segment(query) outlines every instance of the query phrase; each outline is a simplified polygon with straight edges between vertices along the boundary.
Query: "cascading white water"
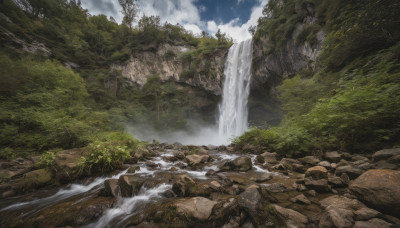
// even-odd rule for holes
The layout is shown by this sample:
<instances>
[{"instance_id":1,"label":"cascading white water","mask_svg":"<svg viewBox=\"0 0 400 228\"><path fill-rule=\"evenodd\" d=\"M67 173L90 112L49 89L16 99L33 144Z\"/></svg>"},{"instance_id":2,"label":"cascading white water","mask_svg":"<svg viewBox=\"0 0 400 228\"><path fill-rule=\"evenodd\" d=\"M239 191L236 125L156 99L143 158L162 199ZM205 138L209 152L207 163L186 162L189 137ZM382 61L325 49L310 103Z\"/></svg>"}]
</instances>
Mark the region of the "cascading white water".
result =
<instances>
[{"instance_id":1,"label":"cascading white water","mask_svg":"<svg viewBox=\"0 0 400 228\"><path fill-rule=\"evenodd\" d=\"M250 91L251 70L252 54L252 39L234 44L229 50L228 56L225 65L224 73L225 77L223 88L222 102L219 107L220 111L219 120L219 135L225 142L223 143L228 143L231 137L239 136L245 132L248 127L248 110L247 108L248 98Z\"/></svg>"}]
</instances>

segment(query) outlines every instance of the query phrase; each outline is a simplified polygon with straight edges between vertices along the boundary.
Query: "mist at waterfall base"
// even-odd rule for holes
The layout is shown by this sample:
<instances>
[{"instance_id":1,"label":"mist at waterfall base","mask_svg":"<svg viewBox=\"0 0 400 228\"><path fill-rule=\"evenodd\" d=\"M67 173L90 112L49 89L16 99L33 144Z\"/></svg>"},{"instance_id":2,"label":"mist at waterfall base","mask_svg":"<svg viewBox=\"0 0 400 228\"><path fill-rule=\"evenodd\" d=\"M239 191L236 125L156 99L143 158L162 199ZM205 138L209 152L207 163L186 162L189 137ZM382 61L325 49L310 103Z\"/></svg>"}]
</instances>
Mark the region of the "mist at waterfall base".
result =
<instances>
[{"instance_id":1,"label":"mist at waterfall base","mask_svg":"<svg viewBox=\"0 0 400 228\"><path fill-rule=\"evenodd\" d=\"M126 131L133 134L138 140L149 141L155 140L159 142L166 142L171 143L178 142L187 145L226 145L231 143L232 139L241 135L248 129L248 112L247 103L250 90L252 51L252 39L242 42L233 44L229 50L225 65L222 101L219 106L219 115L216 119L216 124L211 126L206 126L196 119L188 120L188 129L190 130L168 133L161 133L147 124L143 124L127 127Z\"/></svg>"}]
</instances>

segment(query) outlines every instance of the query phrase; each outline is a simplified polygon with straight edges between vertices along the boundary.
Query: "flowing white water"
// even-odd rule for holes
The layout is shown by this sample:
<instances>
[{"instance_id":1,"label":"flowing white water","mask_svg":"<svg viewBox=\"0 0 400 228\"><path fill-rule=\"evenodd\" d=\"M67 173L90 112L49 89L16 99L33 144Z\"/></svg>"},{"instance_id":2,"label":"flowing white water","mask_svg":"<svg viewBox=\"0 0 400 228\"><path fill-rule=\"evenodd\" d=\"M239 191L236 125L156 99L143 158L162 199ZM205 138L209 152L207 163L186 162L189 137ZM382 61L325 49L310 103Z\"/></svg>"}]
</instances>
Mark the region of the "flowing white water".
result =
<instances>
[{"instance_id":1,"label":"flowing white water","mask_svg":"<svg viewBox=\"0 0 400 228\"><path fill-rule=\"evenodd\" d=\"M230 138L242 135L248 127L248 110L247 108L248 98L250 91L251 70L252 54L252 39L234 44L229 50L224 72L225 78L223 89L222 102L220 105L219 128L219 135L223 141L222 144L229 143Z\"/></svg>"}]
</instances>

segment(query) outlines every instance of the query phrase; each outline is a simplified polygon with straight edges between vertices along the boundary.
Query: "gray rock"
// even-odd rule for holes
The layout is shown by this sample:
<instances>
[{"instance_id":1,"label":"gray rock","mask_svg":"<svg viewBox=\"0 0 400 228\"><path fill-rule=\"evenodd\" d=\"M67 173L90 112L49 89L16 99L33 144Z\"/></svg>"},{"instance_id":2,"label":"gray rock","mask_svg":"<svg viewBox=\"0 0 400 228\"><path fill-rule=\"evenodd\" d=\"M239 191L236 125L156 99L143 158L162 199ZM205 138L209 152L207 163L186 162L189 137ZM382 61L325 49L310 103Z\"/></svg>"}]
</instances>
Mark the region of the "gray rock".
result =
<instances>
[{"instance_id":1,"label":"gray rock","mask_svg":"<svg viewBox=\"0 0 400 228\"><path fill-rule=\"evenodd\" d=\"M331 152L326 152L324 156L328 161L336 163L340 161L341 160L341 156L337 151L333 151Z\"/></svg>"},{"instance_id":2,"label":"gray rock","mask_svg":"<svg viewBox=\"0 0 400 228\"><path fill-rule=\"evenodd\" d=\"M308 221L307 217L296 211L291 209L281 207L277 205L273 205L278 215L283 216L281 217L285 218L286 226L289 227L294 227L305 228Z\"/></svg>"},{"instance_id":3,"label":"gray rock","mask_svg":"<svg viewBox=\"0 0 400 228\"><path fill-rule=\"evenodd\" d=\"M380 210L392 215L397 216L400 214L400 171L388 170L369 170L363 174L351 183L349 187L352 192L362 201L364 201L376 208L380 209Z\"/></svg>"},{"instance_id":4,"label":"gray rock","mask_svg":"<svg viewBox=\"0 0 400 228\"><path fill-rule=\"evenodd\" d=\"M318 166L321 166L327 168L325 169L330 169L331 167L331 163L327 161L322 161L318 163Z\"/></svg>"},{"instance_id":5,"label":"gray rock","mask_svg":"<svg viewBox=\"0 0 400 228\"><path fill-rule=\"evenodd\" d=\"M386 149L375 152L372 157L374 162L380 161L381 160L388 159L394 156L400 155L400 148L395 148L393 149Z\"/></svg>"},{"instance_id":6,"label":"gray rock","mask_svg":"<svg viewBox=\"0 0 400 228\"><path fill-rule=\"evenodd\" d=\"M294 203L304 204L307 205L311 204L311 201L303 194L301 194L297 196L292 198L290 201Z\"/></svg>"},{"instance_id":7,"label":"gray rock","mask_svg":"<svg viewBox=\"0 0 400 228\"><path fill-rule=\"evenodd\" d=\"M209 199L202 197L195 197L191 198L185 198L176 202L175 205L177 212L183 213L188 216L200 220L207 220L210 216L214 207L217 203L217 202L209 200Z\"/></svg>"},{"instance_id":8,"label":"gray rock","mask_svg":"<svg viewBox=\"0 0 400 228\"><path fill-rule=\"evenodd\" d=\"M344 166L341 166L336 169L336 175L339 176L345 173L349 176L350 179L355 179L361 175L361 174L365 172L364 170L348 165Z\"/></svg>"},{"instance_id":9,"label":"gray rock","mask_svg":"<svg viewBox=\"0 0 400 228\"><path fill-rule=\"evenodd\" d=\"M303 164L310 165L315 165L319 163L320 161L319 159L314 156L307 156L305 157L297 159L303 163Z\"/></svg>"},{"instance_id":10,"label":"gray rock","mask_svg":"<svg viewBox=\"0 0 400 228\"><path fill-rule=\"evenodd\" d=\"M220 169L226 171L231 170L242 171L246 171L252 169L252 162L250 158L245 156L241 157L240 157L232 161L229 161L220 166Z\"/></svg>"},{"instance_id":11,"label":"gray rock","mask_svg":"<svg viewBox=\"0 0 400 228\"><path fill-rule=\"evenodd\" d=\"M390 228L391 226L391 224L386 222L385 221L380 219L375 218L368 221L358 221L354 224L353 228Z\"/></svg>"},{"instance_id":12,"label":"gray rock","mask_svg":"<svg viewBox=\"0 0 400 228\"><path fill-rule=\"evenodd\" d=\"M270 163L277 163L277 153L264 152L264 153L261 154L261 155L264 159L265 162Z\"/></svg>"},{"instance_id":13,"label":"gray rock","mask_svg":"<svg viewBox=\"0 0 400 228\"><path fill-rule=\"evenodd\" d=\"M323 179L315 180L311 178L305 178L304 181L305 185L307 188L316 190L318 192L329 192L331 191L331 187L332 186L328 185L328 181L327 179Z\"/></svg>"},{"instance_id":14,"label":"gray rock","mask_svg":"<svg viewBox=\"0 0 400 228\"><path fill-rule=\"evenodd\" d=\"M347 209L331 207L324 211L324 212L321 217L319 225L320 228L329 228L333 227L348 228L352 227L354 220L354 214L352 210Z\"/></svg>"},{"instance_id":15,"label":"gray rock","mask_svg":"<svg viewBox=\"0 0 400 228\"><path fill-rule=\"evenodd\" d=\"M355 210L356 220L368 220L376 217L380 215L381 213L375 210L368 208L362 208L356 211Z\"/></svg>"}]
</instances>

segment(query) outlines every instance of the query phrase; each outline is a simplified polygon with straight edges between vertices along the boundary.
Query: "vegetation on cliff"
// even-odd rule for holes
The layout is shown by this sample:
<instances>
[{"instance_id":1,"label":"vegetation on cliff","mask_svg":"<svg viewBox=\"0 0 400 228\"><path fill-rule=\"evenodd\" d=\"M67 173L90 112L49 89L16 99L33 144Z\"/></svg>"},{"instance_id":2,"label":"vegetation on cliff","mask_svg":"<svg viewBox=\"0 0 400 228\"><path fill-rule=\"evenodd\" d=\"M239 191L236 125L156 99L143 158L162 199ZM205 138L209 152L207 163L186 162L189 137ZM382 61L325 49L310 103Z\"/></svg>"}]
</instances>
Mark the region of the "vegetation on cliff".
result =
<instances>
[{"instance_id":1,"label":"vegetation on cliff","mask_svg":"<svg viewBox=\"0 0 400 228\"><path fill-rule=\"evenodd\" d=\"M166 44L190 47L191 51L180 57L171 50L165 54L162 58L172 58L176 57L193 62L197 62L217 49L227 49L233 42L222 33L215 38L205 33L200 36L194 35L179 25L161 24L159 17L144 16L138 20L138 25L133 27L130 19L119 25L114 20L103 15L93 16L80 6L80 1L59 0L55 1L18 1L6 0L0 2L0 58L1 86L0 97L1 101L0 144L0 158L10 159L18 154L36 153L59 148L64 149L84 146L96 141L105 141L112 132L121 132L129 121L147 122L157 129L175 130L185 128L191 113L199 113L198 107L194 106L196 97L186 92L182 85L170 81L166 82L161 81L158 75L153 75L143 88L131 84L118 70L112 69L111 65L121 63L137 53L157 51L158 46ZM30 46L32 54L26 53L26 46ZM135 12L130 16L136 17Z\"/></svg>"},{"instance_id":2,"label":"vegetation on cliff","mask_svg":"<svg viewBox=\"0 0 400 228\"><path fill-rule=\"evenodd\" d=\"M260 19L254 39L268 39L270 42L263 52L268 54L283 47L299 23L305 24L304 28L297 37L296 43L308 42L312 43L318 31L322 29L328 32L319 59L317 68L304 70L294 77L285 79L278 90L285 114L285 118L279 127L264 130L252 129L236 140L237 147L243 148L246 144L250 144L284 153L296 155L332 149L337 149L353 152L366 152L385 147L399 146L400 134L400 62L400 30L399 2L390 1L308 1L270 1L264 10L265 17Z\"/></svg>"}]
</instances>

